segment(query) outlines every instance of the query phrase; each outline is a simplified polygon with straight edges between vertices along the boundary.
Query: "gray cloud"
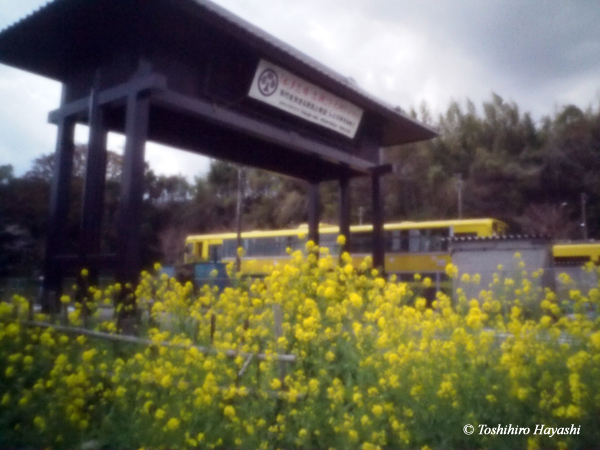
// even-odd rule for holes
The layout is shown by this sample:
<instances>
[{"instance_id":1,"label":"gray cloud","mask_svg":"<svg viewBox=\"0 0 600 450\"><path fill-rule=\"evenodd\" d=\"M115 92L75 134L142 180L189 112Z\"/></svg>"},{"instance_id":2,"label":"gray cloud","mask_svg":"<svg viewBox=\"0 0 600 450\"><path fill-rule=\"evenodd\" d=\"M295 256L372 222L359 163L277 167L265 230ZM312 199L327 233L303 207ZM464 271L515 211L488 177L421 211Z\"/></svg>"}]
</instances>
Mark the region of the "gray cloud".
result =
<instances>
[{"instance_id":1,"label":"gray cloud","mask_svg":"<svg viewBox=\"0 0 600 450\"><path fill-rule=\"evenodd\" d=\"M4 66L0 66L0 96L2 100L0 106L0 164L11 163L15 168L16 173L20 175L29 168L33 159L43 153L47 153L53 150L56 131L55 127L47 122L48 112L58 106L60 93L60 84Z\"/></svg>"},{"instance_id":2,"label":"gray cloud","mask_svg":"<svg viewBox=\"0 0 600 450\"><path fill-rule=\"evenodd\" d=\"M449 0L421 1L374 0L370 1L355 0L354 3L363 6L367 14L371 14L386 22L413 29L417 33L425 34L439 43L451 43L492 72L499 78L508 78L516 87L523 86L529 87L569 77L576 79L582 76L600 72L600 4L589 0L570 0L558 2L552 0L532 1L512 0L496 1L464 0L460 2Z\"/></svg>"},{"instance_id":3,"label":"gray cloud","mask_svg":"<svg viewBox=\"0 0 600 450\"><path fill-rule=\"evenodd\" d=\"M590 103L600 107L600 7L596 1L588 0L488 0L304 0L300 2L285 0L215 0L221 5L343 74L352 77L366 90L406 110L426 102L434 112L443 112L451 99L463 100L469 98L477 104L489 99L493 91L517 103L523 111L531 111L536 118L551 113L562 104L572 103L586 108ZM0 164L9 163L24 171L33 158L54 148L55 128L46 123L46 113L58 106L58 85L0 65ZM167 165L164 152L152 147L148 154L151 164L170 173L181 172L191 177L196 167L206 168L206 163L195 162L186 154ZM0 16L0 30L44 4L46 0L4 0Z\"/></svg>"}]
</instances>

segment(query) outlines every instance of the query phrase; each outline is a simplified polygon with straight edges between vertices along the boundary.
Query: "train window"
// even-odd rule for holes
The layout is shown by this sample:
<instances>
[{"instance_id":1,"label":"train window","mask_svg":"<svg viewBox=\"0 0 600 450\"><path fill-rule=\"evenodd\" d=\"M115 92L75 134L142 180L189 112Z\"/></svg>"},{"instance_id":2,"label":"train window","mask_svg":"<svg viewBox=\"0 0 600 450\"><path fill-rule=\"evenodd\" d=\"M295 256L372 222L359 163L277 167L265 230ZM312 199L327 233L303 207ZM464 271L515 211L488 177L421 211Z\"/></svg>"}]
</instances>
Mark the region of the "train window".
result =
<instances>
[{"instance_id":1,"label":"train window","mask_svg":"<svg viewBox=\"0 0 600 450\"><path fill-rule=\"evenodd\" d=\"M269 255L274 256L280 256L285 255L285 253L287 241L286 237L282 236L280 236L272 238L272 247L271 247Z\"/></svg>"},{"instance_id":2,"label":"train window","mask_svg":"<svg viewBox=\"0 0 600 450\"><path fill-rule=\"evenodd\" d=\"M226 239L223 241L223 245L222 252L223 258L234 258L236 257L237 249L237 240L235 239Z\"/></svg>"},{"instance_id":3,"label":"train window","mask_svg":"<svg viewBox=\"0 0 600 450\"><path fill-rule=\"evenodd\" d=\"M422 231L421 245L421 249L419 249L423 252L431 252L432 250L432 239L431 232L430 228Z\"/></svg>"},{"instance_id":4,"label":"train window","mask_svg":"<svg viewBox=\"0 0 600 450\"><path fill-rule=\"evenodd\" d=\"M263 237L259 238L245 239L244 241L246 252L246 256L252 257L269 256L280 256L285 254L286 241L285 237Z\"/></svg>"},{"instance_id":5,"label":"train window","mask_svg":"<svg viewBox=\"0 0 600 450\"><path fill-rule=\"evenodd\" d=\"M447 248L447 238L450 230L447 228L431 229L414 229L408 230L407 248L409 252L413 253L422 252L436 252L445 251ZM406 246L402 246L402 250L406 250ZM392 238L392 245L399 245L394 243ZM402 239L398 238L401 243Z\"/></svg>"},{"instance_id":6,"label":"train window","mask_svg":"<svg viewBox=\"0 0 600 450\"><path fill-rule=\"evenodd\" d=\"M209 248L209 259L212 261L220 261L222 257L222 245L211 245Z\"/></svg>"},{"instance_id":7,"label":"train window","mask_svg":"<svg viewBox=\"0 0 600 450\"><path fill-rule=\"evenodd\" d=\"M286 248L288 247L292 249L292 251L300 250L304 249L304 246L305 240L301 240L298 236L288 236L286 239Z\"/></svg>"},{"instance_id":8,"label":"train window","mask_svg":"<svg viewBox=\"0 0 600 450\"><path fill-rule=\"evenodd\" d=\"M320 241L319 246L328 248L331 254L335 254L339 253L339 247L337 244L337 234L333 233L329 233L325 234L320 234Z\"/></svg>"},{"instance_id":9,"label":"train window","mask_svg":"<svg viewBox=\"0 0 600 450\"><path fill-rule=\"evenodd\" d=\"M386 251L393 252L399 252L403 250L402 241L402 234L400 230L393 230L386 233Z\"/></svg>"},{"instance_id":10,"label":"train window","mask_svg":"<svg viewBox=\"0 0 600 450\"><path fill-rule=\"evenodd\" d=\"M265 255L263 249L267 247L267 243L266 240L260 239L248 239L244 241L247 243L246 248L246 256L250 257L261 256Z\"/></svg>"},{"instance_id":11,"label":"train window","mask_svg":"<svg viewBox=\"0 0 600 450\"><path fill-rule=\"evenodd\" d=\"M432 229L430 239L430 251L434 252L438 252L447 250L447 239L446 239L449 235L450 230L447 228L440 228L436 229Z\"/></svg>"},{"instance_id":12,"label":"train window","mask_svg":"<svg viewBox=\"0 0 600 450\"><path fill-rule=\"evenodd\" d=\"M408 251L412 253L420 252L421 250L421 230L415 229L410 229L408 235L409 233L408 244Z\"/></svg>"},{"instance_id":13,"label":"train window","mask_svg":"<svg viewBox=\"0 0 600 450\"><path fill-rule=\"evenodd\" d=\"M355 233L351 234L350 245L350 251L354 253L368 253L372 252L373 245L373 237L371 231L366 233Z\"/></svg>"},{"instance_id":14,"label":"train window","mask_svg":"<svg viewBox=\"0 0 600 450\"><path fill-rule=\"evenodd\" d=\"M561 266L581 266L590 261L591 260L590 256L571 256L567 257L554 257L554 263Z\"/></svg>"}]
</instances>

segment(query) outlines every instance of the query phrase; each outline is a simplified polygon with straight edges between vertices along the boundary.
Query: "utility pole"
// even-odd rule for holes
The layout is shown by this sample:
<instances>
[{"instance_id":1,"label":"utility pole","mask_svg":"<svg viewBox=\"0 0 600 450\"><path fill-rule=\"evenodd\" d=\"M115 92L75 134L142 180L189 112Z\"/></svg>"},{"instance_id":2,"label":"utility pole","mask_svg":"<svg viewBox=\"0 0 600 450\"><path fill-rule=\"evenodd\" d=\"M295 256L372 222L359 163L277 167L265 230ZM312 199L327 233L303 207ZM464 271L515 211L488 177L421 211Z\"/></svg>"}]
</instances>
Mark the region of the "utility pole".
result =
<instances>
[{"instance_id":1,"label":"utility pole","mask_svg":"<svg viewBox=\"0 0 600 450\"><path fill-rule=\"evenodd\" d=\"M236 231L237 235L236 250L236 268L238 272L241 270L241 259L239 254L239 250L242 246L242 240L241 236L242 224L243 204L243 200L245 187L245 171L243 167L239 165L238 170L238 189L237 196L236 219Z\"/></svg>"},{"instance_id":2,"label":"utility pole","mask_svg":"<svg viewBox=\"0 0 600 450\"><path fill-rule=\"evenodd\" d=\"M458 200L458 218L461 219L462 217L462 192L464 183L462 179L462 174L458 173L455 175L457 180L456 183L457 192Z\"/></svg>"},{"instance_id":3,"label":"utility pole","mask_svg":"<svg viewBox=\"0 0 600 450\"><path fill-rule=\"evenodd\" d=\"M583 239L586 240L588 239L587 221L586 218L586 209L587 197L584 191L581 194L581 222L580 227L581 225Z\"/></svg>"},{"instance_id":4,"label":"utility pole","mask_svg":"<svg viewBox=\"0 0 600 450\"><path fill-rule=\"evenodd\" d=\"M363 223L363 218L365 210L363 206L359 206L359 212L358 210L359 220L359 225L362 225Z\"/></svg>"}]
</instances>

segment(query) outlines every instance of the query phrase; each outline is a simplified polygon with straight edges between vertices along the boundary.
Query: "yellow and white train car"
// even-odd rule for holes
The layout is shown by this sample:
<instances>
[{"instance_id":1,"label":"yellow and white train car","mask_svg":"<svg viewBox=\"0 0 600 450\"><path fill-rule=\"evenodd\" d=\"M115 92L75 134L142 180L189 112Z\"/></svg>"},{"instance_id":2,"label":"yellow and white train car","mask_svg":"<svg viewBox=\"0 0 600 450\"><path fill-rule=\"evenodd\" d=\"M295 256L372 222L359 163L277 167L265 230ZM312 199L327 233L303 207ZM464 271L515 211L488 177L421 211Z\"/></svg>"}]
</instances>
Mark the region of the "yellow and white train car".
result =
<instances>
[{"instance_id":1,"label":"yellow and white train car","mask_svg":"<svg viewBox=\"0 0 600 450\"><path fill-rule=\"evenodd\" d=\"M572 242L558 242L554 244L552 248L553 258L556 265L581 265L591 261L596 265L600 265L600 242L594 241L576 241Z\"/></svg>"},{"instance_id":2,"label":"yellow and white train car","mask_svg":"<svg viewBox=\"0 0 600 450\"><path fill-rule=\"evenodd\" d=\"M402 279L411 279L417 273L439 281L445 277L445 267L451 260L448 250L447 240L451 237L469 236L476 237L500 236L506 233L507 226L504 222L489 218L413 222L409 221L384 224L385 260L385 269L388 274L396 274ZM244 231L241 236L245 256L242 261L242 271L248 275L259 276L266 274L267 267L284 263L289 257L286 251L287 247L293 250L304 248L307 231L306 225L294 229ZM237 233L190 235L186 240L186 249L185 262L218 261L226 263L235 260L237 251ZM372 253L372 225L355 225L350 228L349 250L356 266L365 258ZM333 255L339 251L336 242L340 227L329 225L321 225L319 231L321 247L327 247Z\"/></svg>"}]
</instances>

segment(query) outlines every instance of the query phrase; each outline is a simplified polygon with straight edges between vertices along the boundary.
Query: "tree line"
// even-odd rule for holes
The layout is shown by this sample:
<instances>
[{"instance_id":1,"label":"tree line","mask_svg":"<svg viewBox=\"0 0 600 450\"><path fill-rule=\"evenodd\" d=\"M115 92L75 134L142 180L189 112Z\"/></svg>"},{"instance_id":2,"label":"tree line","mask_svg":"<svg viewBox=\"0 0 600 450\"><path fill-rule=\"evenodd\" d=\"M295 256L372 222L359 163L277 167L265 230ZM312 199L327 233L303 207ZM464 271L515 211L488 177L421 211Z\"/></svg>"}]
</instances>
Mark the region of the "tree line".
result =
<instances>
[{"instance_id":1,"label":"tree line","mask_svg":"<svg viewBox=\"0 0 600 450\"><path fill-rule=\"evenodd\" d=\"M415 118L439 130L439 137L430 141L391 148L385 152L385 162L393 165L394 171L383 179L386 221L455 218L461 212L463 217L495 217L506 221L514 233L545 234L557 239L599 238L600 231L600 107L583 109L573 105L567 105L535 122L529 113L521 113L517 104L494 94L479 110L472 101L452 102L444 113L435 119L425 104L409 113ZM159 175L146 165L143 222L144 261L148 264L159 260L171 264L181 261L184 239L187 234L235 230L239 167L223 161L212 161L208 173L190 182L182 176ZM50 184L55 155L49 154L35 159L30 170L17 178L11 165L0 165L0 275L16 274L29 275L40 268L43 256ZM243 190L243 229L273 229L296 226L306 221L307 187L304 182L255 169L246 168ZM102 244L103 251L114 251L116 244L114 225L120 191L121 155L108 151ZM65 231L70 252L76 253L84 175L86 147L80 144L75 150L68 227ZM351 181L352 223L370 223L370 180L357 178ZM338 223L337 182L321 184L322 222Z\"/></svg>"}]
</instances>

